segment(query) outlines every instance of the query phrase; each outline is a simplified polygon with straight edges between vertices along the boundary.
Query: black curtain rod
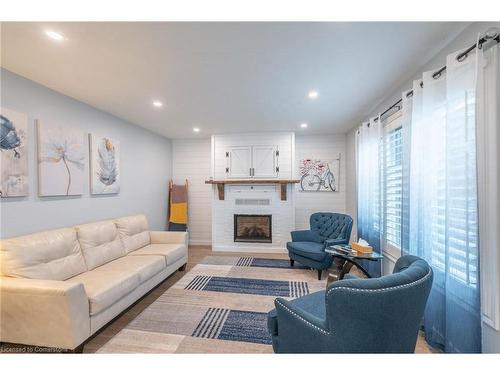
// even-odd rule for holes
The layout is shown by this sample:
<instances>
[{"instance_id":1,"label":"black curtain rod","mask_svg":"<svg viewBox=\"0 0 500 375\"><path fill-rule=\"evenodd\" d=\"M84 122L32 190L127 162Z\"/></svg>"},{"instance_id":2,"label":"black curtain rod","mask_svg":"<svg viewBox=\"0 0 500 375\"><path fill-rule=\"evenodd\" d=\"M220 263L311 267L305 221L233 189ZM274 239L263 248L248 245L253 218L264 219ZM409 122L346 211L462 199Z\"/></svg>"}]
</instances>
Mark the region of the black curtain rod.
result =
<instances>
[{"instance_id":1,"label":"black curtain rod","mask_svg":"<svg viewBox=\"0 0 500 375\"><path fill-rule=\"evenodd\" d=\"M489 41L495 41L496 43L500 43L500 34L496 32L496 36L492 37L485 36L479 39L478 43L474 44L461 53L456 57L457 61L464 61L467 57L469 53L479 46L480 50L483 44ZM402 98L393 104L373 120L378 121L382 117L388 113L395 108L401 109ZM431 75L435 79L439 78L446 69L446 66L444 66ZM413 95L413 90L410 90L406 95L407 99ZM421 81L420 86L423 87L423 83Z\"/></svg>"}]
</instances>

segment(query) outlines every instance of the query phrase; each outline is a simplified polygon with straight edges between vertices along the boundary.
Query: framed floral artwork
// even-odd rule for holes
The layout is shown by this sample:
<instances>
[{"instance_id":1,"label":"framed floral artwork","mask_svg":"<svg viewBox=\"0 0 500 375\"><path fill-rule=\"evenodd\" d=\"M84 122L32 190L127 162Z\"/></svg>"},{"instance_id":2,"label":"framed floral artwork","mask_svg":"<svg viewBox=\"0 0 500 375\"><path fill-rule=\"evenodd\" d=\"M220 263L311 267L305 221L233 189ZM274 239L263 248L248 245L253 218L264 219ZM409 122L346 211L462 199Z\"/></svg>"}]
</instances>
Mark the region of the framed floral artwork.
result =
<instances>
[{"instance_id":1,"label":"framed floral artwork","mask_svg":"<svg viewBox=\"0 0 500 375\"><path fill-rule=\"evenodd\" d=\"M84 133L77 129L46 125L37 120L38 148L38 184L39 196L59 196L82 195L84 186L85 148Z\"/></svg>"},{"instance_id":2,"label":"framed floral artwork","mask_svg":"<svg viewBox=\"0 0 500 375\"><path fill-rule=\"evenodd\" d=\"M91 194L117 194L120 190L120 173L119 142L109 137L93 134L89 134L90 154L90 188Z\"/></svg>"}]
</instances>

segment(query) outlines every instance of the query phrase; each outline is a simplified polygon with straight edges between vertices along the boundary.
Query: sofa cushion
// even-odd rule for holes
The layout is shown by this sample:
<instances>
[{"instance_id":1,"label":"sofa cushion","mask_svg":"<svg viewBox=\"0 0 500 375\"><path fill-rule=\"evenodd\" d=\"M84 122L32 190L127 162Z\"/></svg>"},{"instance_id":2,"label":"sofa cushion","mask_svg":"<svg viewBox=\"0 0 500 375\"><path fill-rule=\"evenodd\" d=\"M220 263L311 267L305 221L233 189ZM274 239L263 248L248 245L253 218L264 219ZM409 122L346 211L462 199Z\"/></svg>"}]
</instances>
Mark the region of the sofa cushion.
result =
<instances>
[{"instance_id":1,"label":"sofa cushion","mask_svg":"<svg viewBox=\"0 0 500 375\"><path fill-rule=\"evenodd\" d=\"M313 242L287 242L287 249L291 252L306 258L321 262L324 260L327 254L324 250L324 245L319 243Z\"/></svg>"},{"instance_id":2,"label":"sofa cushion","mask_svg":"<svg viewBox=\"0 0 500 375\"><path fill-rule=\"evenodd\" d=\"M82 282L89 299L90 309L90 315L95 315L111 306L146 281L164 269L166 265L164 258L160 256L125 256L112 261L97 268L74 277L69 281Z\"/></svg>"},{"instance_id":3,"label":"sofa cushion","mask_svg":"<svg viewBox=\"0 0 500 375\"><path fill-rule=\"evenodd\" d=\"M75 230L71 228L64 228L0 241L0 268L2 275L6 276L23 278L53 280L66 280L83 272L87 271L87 269L76 234Z\"/></svg>"},{"instance_id":4,"label":"sofa cushion","mask_svg":"<svg viewBox=\"0 0 500 375\"><path fill-rule=\"evenodd\" d=\"M80 225L75 227L78 240L81 246L83 255L88 268L90 270L127 254L123 244L119 236L118 231L113 221L110 220Z\"/></svg>"},{"instance_id":5,"label":"sofa cushion","mask_svg":"<svg viewBox=\"0 0 500 375\"><path fill-rule=\"evenodd\" d=\"M150 235L148 229L148 225L146 217L143 215L137 215L133 216L124 217L114 220L121 238L125 247L126 252L130 252L141 248L150 244Z\"/></svg>"},{"instance_id":6,"label":"sofa cushion","mask_svg":"<svg viewBox=\"0 0 500 375\"><path fill-rule=\"evenodd\" d=\"M150 244L138 250L129 253L129 255L161 255L165 257L167 265L170 265L187 255L186 245L182 244Z\"/></svg>"}]
</instances>

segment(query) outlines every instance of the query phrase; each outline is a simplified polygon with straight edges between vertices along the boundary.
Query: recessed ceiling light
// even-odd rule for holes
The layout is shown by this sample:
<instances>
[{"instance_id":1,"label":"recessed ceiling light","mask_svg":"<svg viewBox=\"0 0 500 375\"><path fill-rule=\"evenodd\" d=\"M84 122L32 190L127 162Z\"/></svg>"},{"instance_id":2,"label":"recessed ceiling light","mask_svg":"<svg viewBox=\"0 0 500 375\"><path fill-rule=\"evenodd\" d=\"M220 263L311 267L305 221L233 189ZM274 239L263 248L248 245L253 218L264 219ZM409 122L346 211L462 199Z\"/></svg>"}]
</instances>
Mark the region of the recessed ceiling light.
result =
<instances>
[{"instance_id":1,"label":"recessed ceiling light","mask_svg":"<svg viewBox=\"0 0 500 375\"><path fill-rule=\"evenodd\" d=\"M300 127L305 129L306 127L307 129L308 125L307 123L304 123L300 124Z\"/></svg>"},{"instance_id":2,"label":"recessed ceiling light","mask_svg":"<svg viewBox=\"0 0 500 375\"><path fill-rule=\"evenodd\" d=\"M193 132L197 132L196 133L200 132L200 128L198 127L194 127L193 130Z\"/></svg>"},{"instance_id":3,"label":"recessed ceiling light","mask_svg":"<svg viewBox=\"0 0 500 375\"><path fill-rule=\"evenodd\" d=\"M61 41L65 39L64 35L63 35L59 33L54 31L49 30L45 32L46 35L52 39L57 41Z\"/></svg>"},{"instance_id":4,"label":"recessed ceiling light","mask_svg":"<svg viewBox=\"0 0 500 375\"><path fill-rule=\"evenodd\" d=\"M309 91L308 96L311 99L316 99L319 95L319 93L317 91L313 90L311 91Z\"/></svg>"},{"instance_id":5,"label":"recessed ceiling light","mask_svg":"<svg viewBox=\"0 0 500 375\"><path fill-rule=\"evenodd\" d=\"M163 103L160 101L156 100L152 102L153 106L159 108L163 106Z\"/></svg>"}]
</instances>

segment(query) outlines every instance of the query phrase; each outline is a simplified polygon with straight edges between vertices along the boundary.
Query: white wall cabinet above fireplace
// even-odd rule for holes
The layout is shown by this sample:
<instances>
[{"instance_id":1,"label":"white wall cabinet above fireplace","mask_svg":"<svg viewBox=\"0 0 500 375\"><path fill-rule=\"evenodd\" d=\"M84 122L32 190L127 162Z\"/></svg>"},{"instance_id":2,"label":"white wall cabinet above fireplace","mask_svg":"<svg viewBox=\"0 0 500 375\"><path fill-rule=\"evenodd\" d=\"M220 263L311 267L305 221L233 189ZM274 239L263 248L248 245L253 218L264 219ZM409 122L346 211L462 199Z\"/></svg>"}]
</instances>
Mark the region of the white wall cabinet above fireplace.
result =
<instances>
[{"instance_id":1,"label":"white wall cabinet above fireplace","mask_svg":"<svg viewBox=\"0 0 500 375\"><path fill-rule=\"evenodd\" d=\"M225 152L226 160L226 178L234 179L235 178L242 178L246 179L253 178L277 178L279 175L279 155L278 146L274 145L249 145L247 146L229 146Z\"/></svg>"}]
</instances>

